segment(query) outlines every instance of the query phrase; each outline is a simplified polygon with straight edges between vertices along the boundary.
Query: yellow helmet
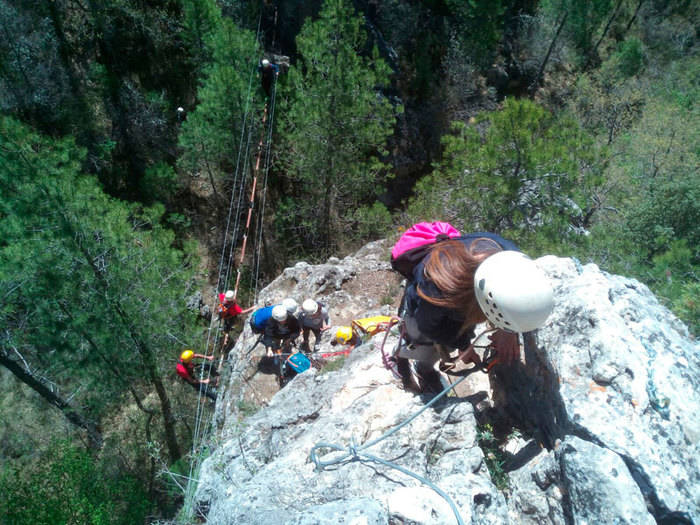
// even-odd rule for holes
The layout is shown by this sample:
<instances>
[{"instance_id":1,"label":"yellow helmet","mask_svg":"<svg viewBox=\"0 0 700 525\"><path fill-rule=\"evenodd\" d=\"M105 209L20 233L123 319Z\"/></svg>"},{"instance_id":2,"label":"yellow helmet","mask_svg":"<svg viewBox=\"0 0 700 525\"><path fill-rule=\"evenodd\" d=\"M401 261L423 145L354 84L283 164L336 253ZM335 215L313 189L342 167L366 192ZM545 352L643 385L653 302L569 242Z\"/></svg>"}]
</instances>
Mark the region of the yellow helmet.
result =
<instances>
[{"instance_id":1,"label":"yellow helmet","mask_svg":"<svg viewBox=\"0 0 700 525\"><path fill-rule=\"evenodd\" d=\"M189 349L183 351L180 357L181 360L185 363L189 363L192 359L194 355L193 351Z\"/></svg>"},{"instance_id":2,"label":"yellow helmet","mask_svg":"<svg viewBox=\"0 0 700 525\"><path fill-rule=\"evenodd\" d=\"M336 333L336 340L341 344L347 344L351 340L353 335L351 326L343 326L339 327Z\"/></svg>"}]
</instances>

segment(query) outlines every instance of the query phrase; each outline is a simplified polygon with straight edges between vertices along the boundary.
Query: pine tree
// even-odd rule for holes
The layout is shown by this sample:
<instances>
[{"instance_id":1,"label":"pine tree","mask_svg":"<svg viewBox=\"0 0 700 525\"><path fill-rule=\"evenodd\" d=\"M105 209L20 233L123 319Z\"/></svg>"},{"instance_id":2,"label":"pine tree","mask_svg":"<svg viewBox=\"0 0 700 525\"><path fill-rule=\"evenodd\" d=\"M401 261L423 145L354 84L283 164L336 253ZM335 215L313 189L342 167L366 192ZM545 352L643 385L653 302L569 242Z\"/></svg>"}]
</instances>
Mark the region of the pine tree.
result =
<instances>
[{"instance_id":1,"label":"pine tree","mask_svg":"<svg viewBox=\"0 0 700 525\"><path fill-rule=\"evenodd\" d=\"M74 397L90 419L99 421L105 410L130 392L139 401L149 390L154 389L160 403L164 439L173 462L181 456L174 426L175 417L164 382L163 366L171 365L181 341L191 339L192 320L185 309L185 296L192 277L182 254L172 248L175 236L160 225L162 207L147 208L121 202L106 196L94 178L79 174L84 154L70 139L53 141L37 135L10 118L0 119L0 218L0 296L0 323L5 328L0 336L2 360L23 358L26 369L36 378L46 375L61 389L80 393Z\"/></svg>"},{"instance_id":2,"label":"pine tree","mask_svg":"<svg viewBox=\"0 0 700 525\"><path fill-rule=\"evenodd\" d=\"M454 123L453 134L443 138L444 152L442 161L436 164L434 172L419 182L408 212L411 216L425 220L430 218L448 220L467 231L485 230L498 232L525 243L551 245L575 231L575 227L586 227L597 208L595 191L601 181L600 172L603 166L591 139L575 122L566 117L558 118L531 101L507 99L501 111L485 114L472 125ZM486 128L482 135L479 130L482 126Z\"/></svg>"},{"instance_id":3,"label":"pine tree","mask_svg":"<svg viewBox=\"0 0 700 525\"><path fill-rule=\"evenodd\" d=\"M211 63L204 68L204 79L198 93L199 104L183 124L179 139L182 154L178 162L180 168L194 174L206 172L215 192L217 179L245 168L244 162L246 154L247 134L251 121L256 116L255 95L258 82L255 73L258 60L258 48L253 34L236 26L231 20L219 18L219 22L205 42L212 58Z\"/></svg>"},{"instance_id":4,"label":"pine tree","mask_svg":"<svg viewBox=\"0 0 700 525\"><path fill-rule=\"evenodd\" d=\"M368 51L366 34L362 21L349 2L342 0L326 0L317 21L307 21L296 40L300 59L296 66L290 69L280 104L279 113L281 146L278 150L278 165L290 186L291 199L278 204L276 218L285 235L294 237L307 249L321 249L320 257L332 253L338 244L338 240L353 228L352 211L363 205L371 204L381 190L385 168L379 160L384 153L387 137L391 134L397 108L393 108L381 90L389 85L389 69L374 49Z\"/></svg>"}]
</instances>

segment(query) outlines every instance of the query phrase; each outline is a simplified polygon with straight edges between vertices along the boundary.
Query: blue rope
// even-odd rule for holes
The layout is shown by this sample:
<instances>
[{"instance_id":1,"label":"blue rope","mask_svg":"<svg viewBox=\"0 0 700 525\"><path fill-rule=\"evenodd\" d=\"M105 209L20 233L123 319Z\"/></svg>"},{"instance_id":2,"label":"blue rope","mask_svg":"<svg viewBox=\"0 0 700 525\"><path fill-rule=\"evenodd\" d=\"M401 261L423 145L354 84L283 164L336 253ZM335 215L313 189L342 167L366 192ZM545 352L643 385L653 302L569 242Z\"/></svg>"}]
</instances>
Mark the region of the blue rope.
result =
<instances>
[{"instance_id":1,"label":"blue rope","mask_svg":"<svg viewBox=\"0 0 700 525\"><path fill-rule=\"evenodd\" d=\"M578 274L581 275L583 272L583 268L581 263L578 258L574 257L571 257L572 261L573 261L576 268Z\"/></svg>"},{"instance_id":2,"label":"blue rope","mask_svg":"<svg viewBox=\"0 0 700 525\"><path fill-rule=\"evenodd\" d=\"M663 419L668 420L670 419L670 398L660 395L653 380L654 369L653 364L657 354L654 348L649 344L643 344L649 355L647 368L648 372L647 383L646 388L650 404L654 410L656 410Z\"/></svg>"},{"instance_id":3,"label":"blue rope","mask_svg":"<svg viewBox=\"0 0 700 525\"><path fill-rule=\"evenodd\" d=\"M465 525L455 504L448 494L443 491L436 485L426 478L406 469L399 465L370 454L363 451L389 437L408 424L443 397L469 376L466 375L447 387L422 408L403 422L374 440L358 446L353 437L349 446L345 448L339 445L322 442L315 445L310 452L310 459L315 464L317 473L326 467L348 461L361 461L365 459L376 462L397 470L425 484L446 500L450 506L456 518L459 525ZM345 453L325 462L319 458L316 451L323 448Z\"/></svg>"}]
</instances>

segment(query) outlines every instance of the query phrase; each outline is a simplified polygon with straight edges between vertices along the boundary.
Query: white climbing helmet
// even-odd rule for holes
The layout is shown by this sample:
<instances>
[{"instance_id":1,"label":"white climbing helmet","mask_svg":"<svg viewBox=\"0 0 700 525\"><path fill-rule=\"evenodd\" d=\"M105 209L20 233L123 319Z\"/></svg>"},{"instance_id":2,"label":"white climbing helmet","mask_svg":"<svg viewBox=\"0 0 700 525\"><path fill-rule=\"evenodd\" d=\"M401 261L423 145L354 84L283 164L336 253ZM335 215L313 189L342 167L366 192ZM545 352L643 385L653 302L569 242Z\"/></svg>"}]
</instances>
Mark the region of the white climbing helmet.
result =
<instances>
[{"instance_id":1,"label":"white climbing helmet","mask_svg":"<svg viewBox=\"0 0 700 525\"><path fill-rule=\"evenodd\" d=\"M268 67L270 64L269 60L265 58L263 60L262 58L261 64L264 68Z\"/></svg>"},{"instance_id":2,"label":"white climbing helmet","mask_svg":"<svg viewBox=\"0 0 700 525\"><path fill-rule=\"evenodd\" d=\"M230 302L234 301L235 297L234 293L232 290L228 290L225 294L224 298L226 302Z\"/></svg>"},{"instance_id":3,"label":"white climbing helmet","mask_svg":"<svg viewBox=\"0 0 700 525\"><path fill-rule=\"evenodd\" d=\"M478 266L474 276L475 295L482 310L490 322L498 328L513 332L528 332L542 327L553 309L553 294L551 286L547 278L530 257L518 251L502 251L489 256Z\"/></svg>"},{"instance_id":4,"label":"white climbing helmet","mask_svg":"<svg viewBox=\"0 0 700 525\"><path fill-rule=\"evenodd\" d=\"M302 307L303 310L307 315L311 315L317 312L318 308L318 303L312 299L307 299L303 302Z\"/></svg>"},{"instance_id":5,"label":"white climbing helmet","mask_svg":"<svg viewBox=\"0 0 700 525\"><path fill-rule=\"evenodd\" d=\"M279 322L286 320L288 315L287 310L283 305L277 305L273 307L271 314L274 319Z\"/></svg>"},{"instance_id":6,"label":"white climbing helmet","mask_svg":"<svg viewBox=\"0 0 700 525\"><path fill-rule=\"evenodd\" d=\"M298 303L292 298L287 298L282 301L282 304L290 315L294 315L298 307Z\"/></svg>"}]
</instances>

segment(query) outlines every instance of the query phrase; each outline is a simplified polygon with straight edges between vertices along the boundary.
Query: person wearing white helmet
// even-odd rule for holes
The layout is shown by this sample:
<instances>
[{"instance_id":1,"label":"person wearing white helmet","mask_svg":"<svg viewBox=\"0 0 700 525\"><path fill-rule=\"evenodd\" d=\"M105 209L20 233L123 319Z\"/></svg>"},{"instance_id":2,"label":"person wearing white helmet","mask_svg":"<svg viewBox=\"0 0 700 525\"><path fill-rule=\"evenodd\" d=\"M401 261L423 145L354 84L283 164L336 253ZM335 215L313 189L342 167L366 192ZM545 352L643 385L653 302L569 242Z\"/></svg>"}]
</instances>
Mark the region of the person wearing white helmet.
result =
<instances>
[{"instance_id":1,"label":"person wearing white helmet","mask_svg":"<svg viewBox=\"0 0 700 525\"><path fill-rule=\"evenodd\" d=\"M309 338L310 332L314 332L315 340L314 349L316 350L320 344L321 334L330 328L330 319L327 307L322 303L309 298L304 301L302 305L302 311L299 318L302 331L302 349L309 352Z\"/></svg>"},{"instance_id":2,"label":"person wearing white helmet","mask_svg":"<svg viewBox=\"0 0 700 525\"><path fill-rule=\"evenodd\" d=\"M267 97L270 97L273 85L279 73L279 66L271 62L266 58L263 58L259 64L258 69L261 74L261 83Z\"/></svg>"},{"instance_id":3,"label":"person wearing white helmet","mask_svg":"<svg viewBox=\"0 0 700 525\"><path fill-rule=\"evenodd\" d=\"M281 304L285 307L289 315L296 316L298 308L298 303L294 298L288 297L283 300Z\"/></svg>"},{"instance_id":4,"label":"person wearing white helmet","mask_svg":"<svg viewBox=\"0 0 700 525\"><path fill-rule=\"evenodd\" d=\"M518 359L520 350L517 332L527 332L542 327L553 307L552 289L546 278L531 259L519 251L515 244L493 233L479 232L435 244L413 270L413 279L407 284L400 313L405 323L406 340L412 344L462 350L469 348L477 324L488 321L497 329L490 337L492 347L496 350L499 362L509 364ZM462 359L480 364L480 358L473 349ZM438 357L431 363L429 359L423 367L425 373L430 376ZM399 365L406 369L407 363L399 359Z\"/></svg>"},{"instance_id":5,"label":"person wearing white helmet","mask_svg":"<svg viewBox=\"0 0 700 525\"><path fill-rule=\"evenodd\" d=\"M271 313L271 317L266 324L263 339L263 343L266 349L266 355L270 357L283 351L288 352L298 337L300 332L299 323L295 316L289 314L287 309L284 304L273 306Z\"/></svg>"},{"instance_id":6,"label":"person wearing white helmet","mask_svg":"<svg viewBox=\"0 0 700 525\"><path fill-rule=\"evenodd\" d=\"M245 309L241 308L236 301L236 300L233 290L229 290L224 293L218 295L219 300L218 313L219 318L225 321L225 329L226 331L230 330L232 323L238 315L245 315L253 311L257 307L254 305Z\"/></svg>"},{"instance_id":7,"label":"person wearing white helmet","mask_svg":"<svg viewBox=\"0 0 700 525\"><path fill-rule=\"evenodd\" d=\"M223 293L218 294L219 302L217 312L219 320L223 321L223 330L225 334L223 345L223 349L227 347L230 332L236 319L241 315L245 315L255 310L256 304L246 309L241 308L236 301L235 294L231 289Z\"/></svg>"}]
</instances>

